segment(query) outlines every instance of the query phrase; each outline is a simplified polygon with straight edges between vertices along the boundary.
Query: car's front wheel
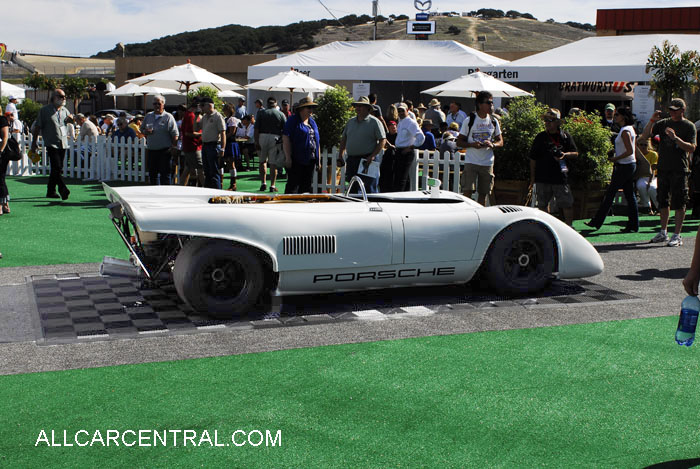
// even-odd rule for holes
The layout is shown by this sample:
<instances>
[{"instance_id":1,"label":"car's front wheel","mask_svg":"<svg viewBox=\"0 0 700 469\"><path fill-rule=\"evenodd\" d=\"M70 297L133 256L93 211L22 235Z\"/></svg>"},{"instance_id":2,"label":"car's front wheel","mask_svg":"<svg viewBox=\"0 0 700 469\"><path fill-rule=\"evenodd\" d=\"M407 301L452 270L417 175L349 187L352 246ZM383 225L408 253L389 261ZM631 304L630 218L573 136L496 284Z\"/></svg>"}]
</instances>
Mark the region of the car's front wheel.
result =
<instances>
[{"instance_id":1,"label":"car's front wheel","mask_svg":"<svg viewBox=\"0 0 700 469\"><path fill-rule=\"evenodd\" d=\"M487 256L484 267L484 273L490 286L503 294L520 294L538 291L546 287L551 281L556 263L556 244L548 231L541 224L534 222L520 222L506 228L497 236L492 245Z\"/></svg>"},{"instance_id":2,"label":"car's front wheel","mask_svg":"<svg viewBox=\"0 0 700 469\"><path fill-rule=\"evenodd\" d=\"M246 247L222 240L198 239L185 245L176 258L173 275L174 284L180 297L196 311L218 317L227 318L247 312L258 300L264 286L264 270L262 262L254 252Z\"/></svg>"}]
</instances>

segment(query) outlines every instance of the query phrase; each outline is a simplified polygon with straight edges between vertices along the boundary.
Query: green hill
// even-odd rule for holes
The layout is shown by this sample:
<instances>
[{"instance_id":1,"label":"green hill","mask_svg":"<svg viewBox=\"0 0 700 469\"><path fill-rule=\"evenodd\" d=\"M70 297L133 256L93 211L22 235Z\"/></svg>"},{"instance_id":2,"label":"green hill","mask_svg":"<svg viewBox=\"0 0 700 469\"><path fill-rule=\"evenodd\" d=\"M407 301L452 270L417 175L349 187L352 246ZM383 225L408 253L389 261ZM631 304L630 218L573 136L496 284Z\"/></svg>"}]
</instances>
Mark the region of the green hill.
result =
<instances>
[{"instance_id":1,"label":"green hill","mask_svg":"<svg viewBox=\"0 0 700 469\"><path fill-rule=\"evenodd\" d=\"M341 24L336 20L324 20L294 23L286 26L264 26L256 28L239 25L230 25L167 36L144 43L126 44L126 51L129 56L182 55L233 55L255 53L285 53L305 50L335 41L372 40L374 26L369 16L350 15L339 19ZM436 40L455 40L488 53L503 52L543 51L596 34L577 23L557 23L550 19L545 22L521 17L512 18L446 17L432 17L436 22L436 34L430 38ZM396 39L413 40L406 33L406 15L389 19L383 17L377 28L377 39ZM122 52L115 49L95 54L94 58L111 58L120 56Z\"/></svg>"}]
</instances>

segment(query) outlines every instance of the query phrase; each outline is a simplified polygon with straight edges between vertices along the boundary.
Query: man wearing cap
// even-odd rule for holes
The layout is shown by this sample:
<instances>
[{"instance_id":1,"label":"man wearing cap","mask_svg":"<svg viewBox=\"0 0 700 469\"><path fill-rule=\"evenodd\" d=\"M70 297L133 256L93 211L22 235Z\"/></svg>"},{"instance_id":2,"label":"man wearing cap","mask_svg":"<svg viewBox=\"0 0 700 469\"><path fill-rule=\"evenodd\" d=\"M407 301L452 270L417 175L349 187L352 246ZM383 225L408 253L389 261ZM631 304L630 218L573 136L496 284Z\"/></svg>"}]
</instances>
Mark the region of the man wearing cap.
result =
<instances>
[{"instance_id":1,"label":"man wearing cap","mask_svg":"<svg viewBox=\"0 0 700 469\"><path fill-rule=\"evenodd\" d=\"M247 115L247 110L245 105L245 101L246 102L244 98L238 98L238 104L236 107L234 116L240 121Z\"/></svg>"},{"instance_id":2,"label":"man wearing cap","mask_svg":"<svg viewBox=\"0 0 700 469\"><path fill-rule=\"evenodd\" d=\"M431 131L432 126L433 122L429 119L424 119L421 123L421 129L424 133L425 139L422 145L417 149L421 150L425 150L434 151L437 147L435 137Z\"/></svg>"},{"instance_id":3,"label":"man wearing cap","mask_svg":"<svg viewBox=\"0 0 700 469\"><path fill-rule=\"evenodd\" d=\"M661 119L661 111L656 111L647 123L639 140L647 139L652 135L661 137L658 146L659 159L657 165L657 195L661 230L650 242L666 242L668 246L674 247L682 245L681 230L684 221L689 192L690 160L696 147L696 130L694 124L683 116L686 106L684 100L677 98L672 98L669 108L670 118ZM673 236L669 239L667 232L668 223L671 209L675 211L675 228Z\"/></svg>"},{"instance_id":4,"label":"man wearing cap","mask_svg":"<svg viewBox=\"0 0 700 469\"><path fill-rule=\"evenodd\" d=\"M464 170L461 178L462 192L466 197L471 197L475 184L478 194L478 203L485 205L486 196L492 192L494 183L494 148L503 146L503 140L498 120L492 116L493 104L493 98L490 92L485 91L478 94L476 98L477 113L473 113L463 122L457 142L458 147L466 149Z\"/></svg>"},{"instance_id":5,"label":"man wearing cap","mask_svg":"<svg viewBox=\"0 0 700 469\"><path fill-rule=\"evenodd\" d=\"M536 184L536 195L537 205L540 210L547 211L550 201L554 200L557 207L563 210L566 223L571 226L573 219L573 205L574 199L567 180L568 170L566 159L578 156L577 148L571 135L561 129L561 112L551 107L542 117L545 123L545 130L537 135L534 140L530 152L530 184Z\"/></svg>"},{"instance_id":6,"label":"man wearing cap","mask_svg":"<svg viewBox=\"0 0 700 469\"><path fill-rule=\"evenodd\" d=\"M145 137L145 135L140 131L140 127L142 122L144 118L144 116L140 114L136 114L133 118L129 124L129 127L133 129L138 139L139 138L140 139Z\"/></svg>"},{"instance_id":7,"label":"man wearing cap","mask_svg":"<svg viewBox=\"0 0 700 469\"><path fill-rule=\"evenodd\" d=\"M38 135L42 135L45 149L46 148L50 165L50 173L47 186L46 198L60 198L66 201L70 192L63 180L62 175L63 162L67 146L67 137L66 120L70 115L69 111L65 108L66 98L65 92L61 89L55 89L51 96L51 102L40 109L39 114L33 125L33 139L30 150L36 152Z\"/></svg>"},{"instance_id":8,"label":"man wearing cap","mask_svg":"<svg viewBox=\"0 0 700 469\"><path fill-rule=\"evenodd\" d=\"M200 121L195 126L196 131L201 130L202 148L202 160L205 179L204 186L209 188L222 189L221 172L219 162L219 158L223 157L226 144L226 126L224 118L219 112L214 109L214 102L212 98L207 97L203 97L200 101L203 114Z\"/></svg>"},{"instance_id":9,"label":"man wearing cap","mask_svg":"<svg viewBox=\"0 0 700 469\"><path fill-rule=\"evenodd\" d=\"M400 119L397 128L397 135L395 145L396 149L392 171L393 176L392 191L397 192L409 190L409 172L412 165L416 158L416 154L415 150L423 144L425 137L416 121L409 116L408 111L408 106L404 103L400 103L397 107L398 114Z\"/></svg>"},{"instance_id":10,"label":"man wearing cap","mask_svg":"<svg viewBox=\"0 0 700 469\"><path fill-rule=\"evenodd\" d=\"M432 123L431 130L435 136L441 135L439 133L440 125L445 121L446 117L444 113L440 108L441 104L435 97L428 103L428 108L425 113L424 119L429 119Z\"/></svg>"},{"instance_id":11,"label":"man wearing cap","mask_svg":"<svg viewBox=\"0 0 700 469\"><path fill-rule=\"evenodd\" d=\"M8 103L5 109L5 113L10 112L13 114L15 120L17 121L19 120L18 115L18 111L16 106L17 102L17 98L13 96L9 96L8 101Z\"/></svg>"},{"instance_id":12,"label":"man wearing cap","mask_svg":"<svg viewBox=\"0 0 700 469\"><path fill-rule=\"evenodd\" d=\"M283 113L277 108L277 103L275 98L270 96L267 101L267 109L259 111L255 121L254 134L255 146L260 159L259 170L261 181L260 191L264 191L267 189L266 180L266 173L268 161L270 168L270 177L271 181L270 192L279 192L276 187L277 169L283 167L285 163L285 159L284 152L282 148L282 133L287 119Z\"/></svg>"},{"instance_id":13,"label":"man wearing cap","mask_svg":"<svg viewBox=\"0 0 700 469\"><path fill-rule=\"evenodd\" d=\"M179 131L174 117L165 110L165 97L161 95L154 95L153 100L153 111L146 115L141 126L140 130L146 137L146 158L150 185L171 185L171 164L172 152L177 149L177 143L179 135Z\"/></svg>"},{"instance_id":14,"label":"man wearing cap","mask_svg":"<svg viewBox=\"0 0 700 469\"><path fill-rule=\"evenodd\" d=\"M20 142L21 137L23 130L23 125L21 121L15 117L15 115L10 111L5 111L5 117L7 118L10 125L9 134L18 142Z\"/></svg>"},{"instance_id":15,"label":"man wearing cap","mask_svg":"<svg viewBox=\"0 0 700 469\"><path fill-rule=\"evenodd\" d=\"M343 130L338 155L338 165L345 164L342 159L347 149L347 156L346 181L350 181L357 173L362 161L367 169L384 147L386 142L386 135L383 124L370 113L373 109L368 97L362 95L353 105L356 115L347 122ZM360 175L369 193L378 193L378 179Z\"/></svg>"},{"instance_id":16,"label":"man wearing cap","mask_svg":"<svg viewBox=\"0 0 700 469\"><path fill-rule=\"evenodd\" d=\"M291 115L291 111L290 106L288 100L284 99L281 103L280 110L285 116L287 119L292 116Z\"/></svg>"},{"instance_id":17,"label":"man wearing cap","mask_svg":"<svg viewBox=\"0 0 700 469\"><path fill-rule=\"evenodd\" d=\"M116 117L112 114L108 114L104 116L102 126L101 124L102 134L109 136L116 130L116 126L114 122Z\"/></svg>"}]
</instances>

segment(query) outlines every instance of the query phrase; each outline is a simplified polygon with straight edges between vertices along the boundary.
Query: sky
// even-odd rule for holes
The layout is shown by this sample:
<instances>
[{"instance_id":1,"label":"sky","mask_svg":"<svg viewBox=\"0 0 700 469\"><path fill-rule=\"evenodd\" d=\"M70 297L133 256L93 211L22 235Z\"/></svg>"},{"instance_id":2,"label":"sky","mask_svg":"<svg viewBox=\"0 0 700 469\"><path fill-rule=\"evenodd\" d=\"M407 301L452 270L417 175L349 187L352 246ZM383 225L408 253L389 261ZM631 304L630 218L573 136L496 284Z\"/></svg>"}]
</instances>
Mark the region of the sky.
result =
<instances>
[{"instance_id":1,"label":"sky","mask_svg":"<svg viewBox=\"0 0 700 469\"><path fill-rule=\"evenodd\" d=\"M12 17L5 20L0 29L0 42L4 42L9 50L46 53L90 55L111 49L119 42L127 43L145 42L168 35L230 24L238 24L251 26L284 25L296 22L333 18L330 12L338 18L350 14L372 14L372 0L251 0L99 0L21 0L12 4ZM597 9L659 7L660 1L638 0L632 5L613 5L610 1L586 0L530 1L494 0L478 3L450 0L433 0L431 11L462 11L489 8L530 13L541 21L551 18L559 22L572 21L595 24ZM412 0L379 0L379 13L385 16L405 14L412 18L417 11ZM664 2L664 7L697 6L697 0Z\"/></svg>"}]
</instances>

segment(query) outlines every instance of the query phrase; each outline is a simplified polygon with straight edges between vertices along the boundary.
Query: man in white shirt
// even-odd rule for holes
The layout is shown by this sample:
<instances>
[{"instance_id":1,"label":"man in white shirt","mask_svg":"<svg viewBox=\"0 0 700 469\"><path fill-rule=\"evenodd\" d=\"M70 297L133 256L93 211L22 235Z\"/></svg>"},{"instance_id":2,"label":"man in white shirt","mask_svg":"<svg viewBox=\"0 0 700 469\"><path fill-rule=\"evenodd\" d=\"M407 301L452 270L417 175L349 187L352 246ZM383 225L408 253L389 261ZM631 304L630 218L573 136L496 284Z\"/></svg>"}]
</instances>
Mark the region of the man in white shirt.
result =
<instances>
[{"instance_id":1,"label":"man in white shirt","mask_svg":"<svg viewBox=\"0 0 700 469\"><path fill-rule=\"evenodd\" d=\"M5 112L10 112L13 114L15 121L19 121L18 115L18 111L16 106L17 102L17 98L13 96L9 96L8 101L8 103L5 109Z\"/></svg>"},{"instance_id":2,"label":"man in white shirt","mask_svg":"<svg viewBox=\"0 0 700 469\"><path fill-rule=\"evenodd\" d=\"M97 137L100 133L96 126L81 113L75 114L75 121L79 127L79 137L82 141L87 138L93 138Z\"/></svg>"},{"instance_id":3,"label":"man in white shirt","mask_svg":"<svg viewBox=\"0 0 700 469\"><path fill-rule=\"evenodd\" d=\"M461 128L463 122L467 117L466 113L461 110L461 105L455 101L451 101L449 105L449 112L445 118L445 122L447 122L448 126L455 121Z\"/></svg>"},{"instance_id":4,"label":"man in white shirt","mask_svg":"<svg viewBox=\"0 0 700 469\"><path fill-rule=\"evenodd\" d=\"M472 196L475 184L478 194L478 203L484 206L486 198L493 190L494 180L493 166L494 162L494 148L503 146L500 125L497 119L492 116L493 108L493 95L489 92L480 92L476 99L477 113L472 113L463 122L457 142L457 146L461 148L467 148L465 159L466 164L461 178L462 194L468 197Z\"/></svg>"},{"instance_id":5,"label":"man in white shirt","mask_svg":"<svg viewBox=\"0 0 700 469\"><path fill-rule=\"evenodd\" d=\"M412 165L416 158L416 154L415 149L422 145L425 139L425 136L416 121L408 116L408 108L405 103L400 103L397 108L400 121L397 126L397 135L395 143L396 151L392 171L393 175L392 180L392 191L396 192L409 190L409 172Z\"/></svg>"},{"instance_id":6,"label":"man in white shirt","mask_svg":"<svg viewBox=\"0 0 700 469\"><path fill-rule=\"evenodd\" d=\"M23 125L21 121L15 118L13 113L10 111L5 112L5 116L10 124L10 128L9 131L11 136L18 142L20 142L23 130Z\"/></svg>"}]
</instances>

